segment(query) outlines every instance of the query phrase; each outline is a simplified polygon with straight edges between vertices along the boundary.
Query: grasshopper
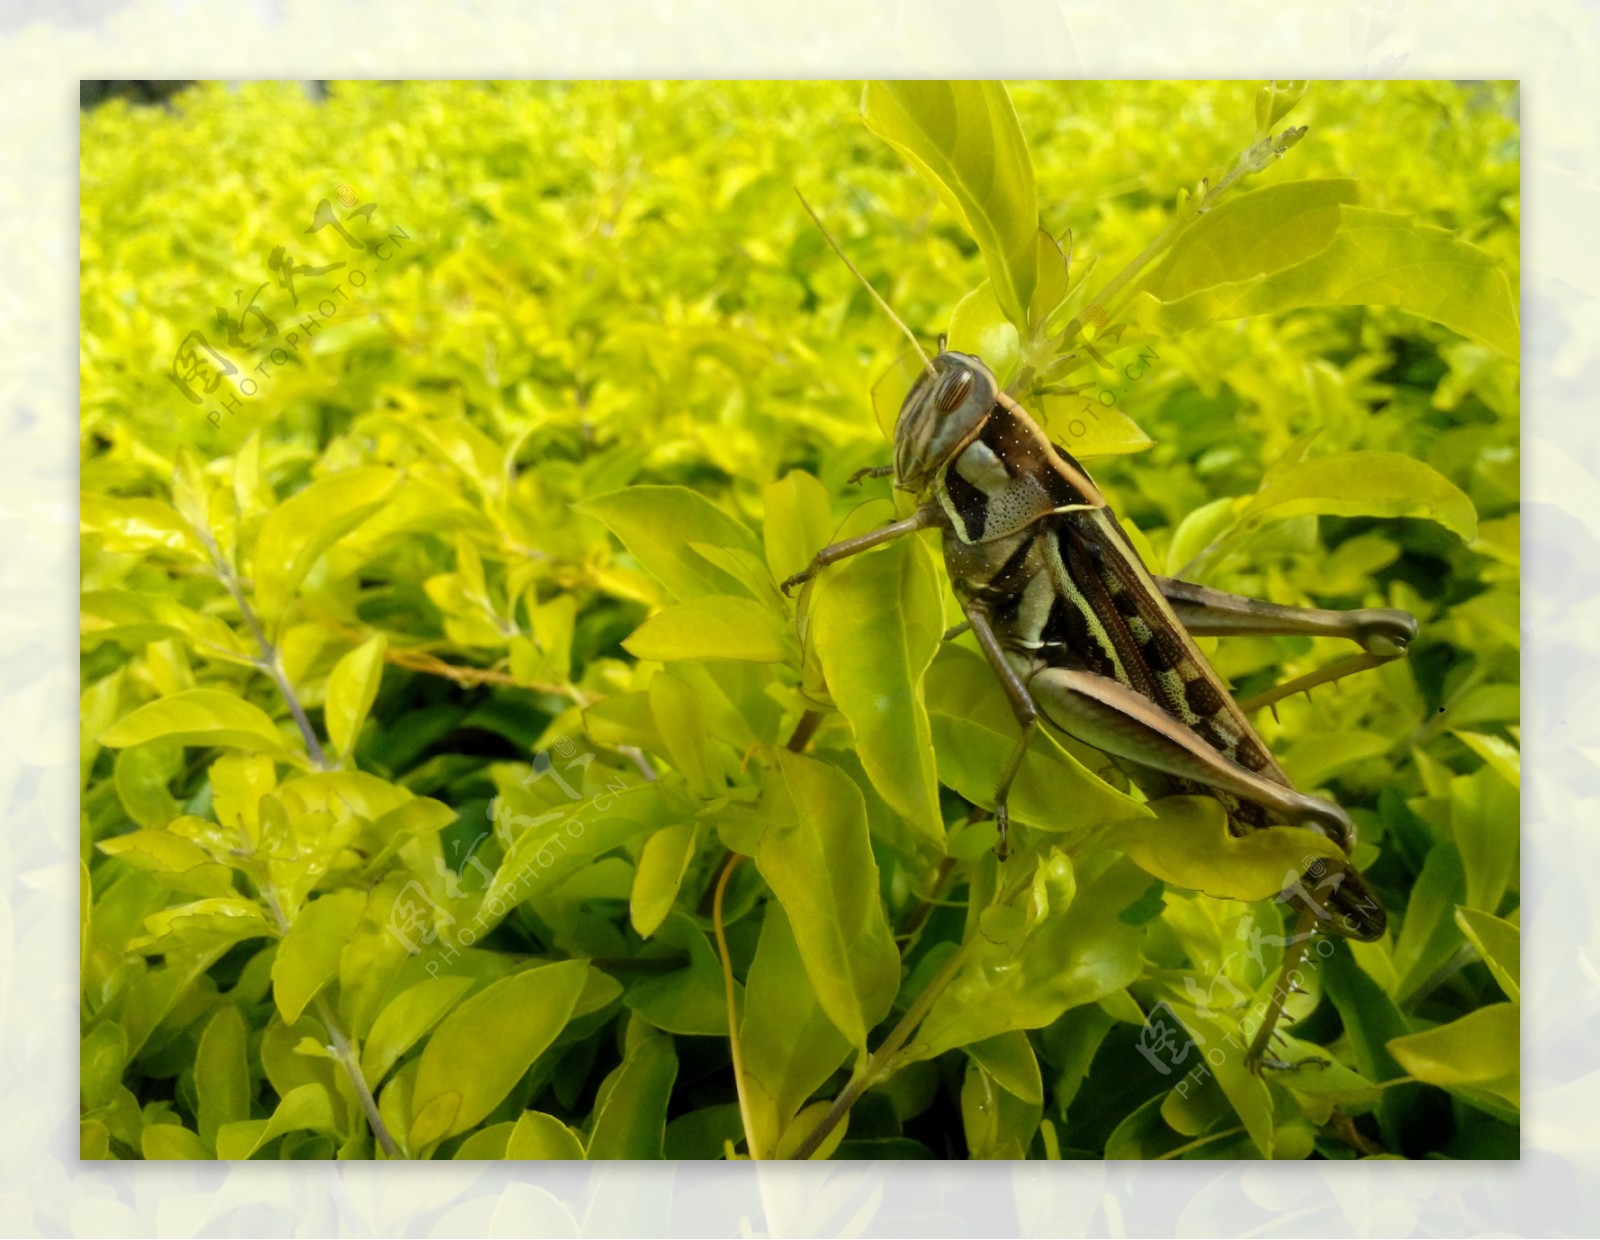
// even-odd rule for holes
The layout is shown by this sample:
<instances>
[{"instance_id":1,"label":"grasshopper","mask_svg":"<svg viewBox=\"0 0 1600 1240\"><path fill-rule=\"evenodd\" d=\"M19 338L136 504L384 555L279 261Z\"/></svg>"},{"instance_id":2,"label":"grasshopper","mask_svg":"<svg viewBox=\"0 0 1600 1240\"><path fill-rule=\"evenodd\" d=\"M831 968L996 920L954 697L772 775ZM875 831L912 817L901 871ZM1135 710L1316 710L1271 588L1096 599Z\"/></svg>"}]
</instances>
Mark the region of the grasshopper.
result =
<instances>
[{"instance_id":1,"label":"grasshopper","mask_svg":"<svg viewBox=\"0 0 1600 1240\"><path fill-rule=\"evenodd\" d=\"M893 464L858 473L888 477L918 500L912 516L826 547L782 586L786 595L830 564L924 529L940 530L944 562L966 618L947 637L969 627L1010 701L1021 735L996 784L997 856L1006 859L1009 822L1007 795L1040 721L1114 758L1147 795L1209 794L1223 803L1234 835L1282 824L1310 827L1333 839L1348 858L1357 833L1341 806L1297 791L1193 639L1205 635L1296 633L1345 637L1361 644L1355 667L1370 667L1403 655L1419 629L1413 616L1395 609L1322 610L1277 605L1154 574L1145 565L1087 470L1047 435L976 356L942 348L932 359L817 220L829 243L911 341L924 367L903 402L895 430ZM1248 1052L1252 1067L1261 1065L1304 942L1316 930L1365 942L1382 937L1385 912L1351 864L1318 859L1282 895L1300 914L1270 1007Z\"/></svg>"}]
</instances>

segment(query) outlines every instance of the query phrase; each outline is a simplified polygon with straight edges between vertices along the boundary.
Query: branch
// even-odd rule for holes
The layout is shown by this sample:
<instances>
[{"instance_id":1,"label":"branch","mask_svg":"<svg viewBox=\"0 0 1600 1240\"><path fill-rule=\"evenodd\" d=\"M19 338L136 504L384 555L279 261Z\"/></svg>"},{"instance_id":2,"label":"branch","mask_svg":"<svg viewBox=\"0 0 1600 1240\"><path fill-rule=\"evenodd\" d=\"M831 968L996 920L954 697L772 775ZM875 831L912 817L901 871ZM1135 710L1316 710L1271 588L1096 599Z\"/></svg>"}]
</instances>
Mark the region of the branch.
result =
<instances>
[{"instance_id":1,"label":"branch","mask_svg":"<svg viewBox=\"0 0 1600 1240\"><path fill-rule=\"evenodd\" d=\"M736 997L736 984L725 934L722 911L724 893L732 873L744 858L739 854L730 852L715 887L712 922L724 979L731 1055L738 1105L750 1160L762 1160L762 1154L756 1139L748 1101L743 1063Z\"/></svg>"},{"instance_id":2,"label":"branch","mask_svg":"<svg viewBox=\"0 0 1600 1240\"><path fill-rule=\"evenodd\" d=\"M209 553L214 571L233 599L259 648L260 656L255 662L255 666L270 675L276 684L301 732L309 755L319 769L326 771L332 768L306 714L284 672L278 650L268 637L244 593L236 576L222 554L208 528L194 527Z\"/></svg>"}]
</instances>

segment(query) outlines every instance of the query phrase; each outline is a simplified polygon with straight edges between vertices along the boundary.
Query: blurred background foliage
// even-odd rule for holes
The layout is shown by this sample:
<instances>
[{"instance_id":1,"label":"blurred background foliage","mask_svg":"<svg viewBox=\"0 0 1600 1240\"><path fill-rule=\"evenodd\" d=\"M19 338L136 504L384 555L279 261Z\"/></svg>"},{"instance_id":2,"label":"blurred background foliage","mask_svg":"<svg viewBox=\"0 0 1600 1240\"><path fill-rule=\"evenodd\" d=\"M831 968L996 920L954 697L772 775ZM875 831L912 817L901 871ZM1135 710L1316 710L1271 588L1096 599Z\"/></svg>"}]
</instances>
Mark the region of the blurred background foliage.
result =
<instances>
[{"instance_id":1,"label":"blurred background foliage","mask_svg":"<svg viewBox=\"0 0 1600 1240\"><path fill-rule=\"evenodd\" d=\"M853 1157L1517 1156L1518 368L1504 350L1388 304L1315 307L1125 336L1089 389L1112 431L1077 443L1071 415L1034 407L1092 470L1159 570L1287 603L1404 606L1423 622L1409 659L1281 703L1257 722L1299 785L1337 797L1362 828L1361 862L1392 918L1383 942L1336 949L1291 1005L1293 1053L1331 1059L1325 1071L1184 1077L1272 981L1278 911L1153 882L1098 833L1129 806L1125 782L1071 744L1031 756L1042 791L1017 860L997 871L971 728L997 700L961 642L933 653L949 594L928 547L877 552L817 591L804 629L771 587L824 542L889 514L888 485L845 486L851 471L889 459L870 391L904 346L799 208L797 185L901 316L929 340L990 270L963 222L860 119L856 84L330 83L320 102L296 84L197 85L155 109L114 100L85 115L82 135L83 1147L89 1157L711 1157L791 1153L856 1071L878 1073L823 1151ZM1103 284L1169 224L1178 188L1220 175L1253 140L1254 83L1016 83L1009 91L1032 157L1040 225L1071 244L1071 298ZM1289 118L1310 133L1250 184L1354 177L1362 205L1440 227L1490 256L1517 287L1518 95L1509 83L1316 83ZM1284 463L1373 450L1424 462L1440 504L1314 502L1245 529L1237 519ZM1258 638L1206 644L1241 698L1345 653L1320 639ZM978 930L985 944L900 1056L868 1060ZM731 989L748 1083L742 1117L727 1028ZM1152 1019L1164 1001L1186 1035L1152 1055ZM908 649L924 652L899 686L873 678ZM896 702L876 733L861 693Z\"/></svg>"}]
</instances>

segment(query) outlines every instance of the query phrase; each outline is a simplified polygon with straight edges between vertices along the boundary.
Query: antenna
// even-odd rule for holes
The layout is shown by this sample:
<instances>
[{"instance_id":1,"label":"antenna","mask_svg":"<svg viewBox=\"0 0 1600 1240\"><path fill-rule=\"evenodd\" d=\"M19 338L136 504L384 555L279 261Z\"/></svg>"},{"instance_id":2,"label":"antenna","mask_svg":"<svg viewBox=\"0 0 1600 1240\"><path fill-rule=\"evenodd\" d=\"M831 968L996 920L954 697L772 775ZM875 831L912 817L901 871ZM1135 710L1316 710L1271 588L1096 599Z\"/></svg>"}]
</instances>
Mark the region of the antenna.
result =
<instances>
[{"instance_id":1,"label":"antenna","mask_svg":"<svg viewBox=\"0 0 1600 1240\"><path fill-rule=\"evenodd\" d=\"M937 372L914 333L895 313L886 301L850 260L797 187L795 191L802 205L830 246L887 315L907 336L929 375L937 376Z\"/></svg>"}]
</instances>

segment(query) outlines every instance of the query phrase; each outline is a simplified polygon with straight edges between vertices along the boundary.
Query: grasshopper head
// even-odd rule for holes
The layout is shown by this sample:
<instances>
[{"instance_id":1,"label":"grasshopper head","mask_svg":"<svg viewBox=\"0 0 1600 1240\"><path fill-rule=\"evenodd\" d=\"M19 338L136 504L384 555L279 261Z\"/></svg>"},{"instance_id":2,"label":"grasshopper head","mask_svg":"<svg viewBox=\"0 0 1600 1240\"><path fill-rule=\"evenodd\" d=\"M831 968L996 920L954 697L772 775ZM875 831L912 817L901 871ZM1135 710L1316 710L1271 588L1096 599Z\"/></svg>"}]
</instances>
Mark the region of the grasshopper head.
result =
<instances>
[{"instance_id":1,"label":"grasshopper head","mask_svg":"<svg viewBox=\"0 0 1600 1240\"><path fill-rule=\"evenodd\" d=\"M920 493L938 468L969 442L993 410L999 387L990 369L976 356L947 350L936 355L921 372L902 405L895 432L895 486Z\"/></svg>"}]
</instances>

